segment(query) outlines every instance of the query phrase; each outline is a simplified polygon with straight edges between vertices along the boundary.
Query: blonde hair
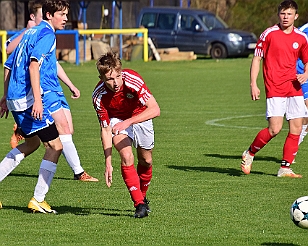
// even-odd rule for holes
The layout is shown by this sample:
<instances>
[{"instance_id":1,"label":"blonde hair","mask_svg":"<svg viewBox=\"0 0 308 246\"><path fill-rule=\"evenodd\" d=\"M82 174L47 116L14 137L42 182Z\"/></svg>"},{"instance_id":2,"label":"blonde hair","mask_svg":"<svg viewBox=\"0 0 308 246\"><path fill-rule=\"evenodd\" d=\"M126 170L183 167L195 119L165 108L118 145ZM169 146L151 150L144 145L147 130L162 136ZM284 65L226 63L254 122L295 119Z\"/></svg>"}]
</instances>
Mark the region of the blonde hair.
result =
<instances>
[{"instance_id":1,"label":"blonde hair","mask_svg":"<svg viewBox=\"0 0 308 246\"><path fill-rule=\"evenodd\" d=\"M105 78L105 74L113 70L118 71L120 71L122 68L122 64L120 59L117 54L116 54L112 52L107 52L99 57L98 61L96 63L97 69L99 73L99 78L103 79Z\"/></svg>"}]
</instances>

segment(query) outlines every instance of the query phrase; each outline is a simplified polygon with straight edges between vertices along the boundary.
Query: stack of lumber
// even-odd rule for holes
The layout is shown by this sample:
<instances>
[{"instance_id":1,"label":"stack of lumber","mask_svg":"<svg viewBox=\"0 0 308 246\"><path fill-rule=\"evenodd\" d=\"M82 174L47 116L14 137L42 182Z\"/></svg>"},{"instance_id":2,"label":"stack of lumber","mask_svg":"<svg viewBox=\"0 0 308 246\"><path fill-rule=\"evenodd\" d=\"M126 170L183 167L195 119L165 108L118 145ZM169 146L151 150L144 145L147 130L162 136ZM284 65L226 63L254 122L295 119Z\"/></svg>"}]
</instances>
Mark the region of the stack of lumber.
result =
<instances>
[{"instance_id":1,"label":"stack of lumber","mask_svg":"<svg viewBox=\"0 0 308 246\"><path fill-rule=\"evenodd\" d=\"M197 55L192 51L178 51L180 50L176 47L172 47L174 48L162 48L156 49L160 57L161 61L170 61L187 60L195 60L197 59Z\"/></svg>"}]
</instances>

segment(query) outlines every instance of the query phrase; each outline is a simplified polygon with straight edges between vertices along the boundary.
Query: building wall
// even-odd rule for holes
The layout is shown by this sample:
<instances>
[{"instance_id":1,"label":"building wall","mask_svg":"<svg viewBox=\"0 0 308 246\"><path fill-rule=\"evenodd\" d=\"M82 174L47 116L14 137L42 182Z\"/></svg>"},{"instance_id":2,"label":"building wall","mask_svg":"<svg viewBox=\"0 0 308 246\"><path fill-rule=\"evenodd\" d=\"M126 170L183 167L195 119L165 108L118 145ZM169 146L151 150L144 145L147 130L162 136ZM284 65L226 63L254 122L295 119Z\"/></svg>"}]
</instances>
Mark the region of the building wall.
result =
<instances>
[{"instance_id":1,"label":"building wall","mask_svg":"<svg viewBox=\"0 0 308 246\"><path fill-rule=\"evenodd\" d=\"M9 1L0 1L0 30L19 30L25 27L28 19L27 13L27 2ZM86 17L87 27L90 29L111 28L112 22L112 1L86 1L87 5L86 12ZM139 0L139 2L131 1L133 2L122 2L122 8L123 28L132 28L136 27L136 18L141 8L145 7L150 5L150 0ZM76 22L83 22L83 15L78 1L71 1L70 7L68 28L76 27ZM181 0L154 0L154 6L179 6ZM114 27L119 28L119 9L116 5L114 9ZM102 15L104 9L108 9L109 15L107 16Z\"/></svg>"}]
</instances>

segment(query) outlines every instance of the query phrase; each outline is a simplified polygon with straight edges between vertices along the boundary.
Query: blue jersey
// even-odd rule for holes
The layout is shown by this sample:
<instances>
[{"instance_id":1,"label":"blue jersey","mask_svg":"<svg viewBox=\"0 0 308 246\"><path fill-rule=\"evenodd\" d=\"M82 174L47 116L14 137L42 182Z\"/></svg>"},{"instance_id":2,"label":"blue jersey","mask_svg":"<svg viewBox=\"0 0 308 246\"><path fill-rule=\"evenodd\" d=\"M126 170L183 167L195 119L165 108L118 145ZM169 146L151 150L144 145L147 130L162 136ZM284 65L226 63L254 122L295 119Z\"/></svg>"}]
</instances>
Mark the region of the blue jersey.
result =
<instances>
[{"instance_id":1,"label":"blue jersey","mask_svg":"<svg viewBox=\"0 0 308 246\"><path fill-rule=\"evenodd\" d=\"M7 104L10 111L23 111L33 105L34 100L31 86L29 70L30 63L32 59L38 61L40 68L40 80L41 92L42 94L47 91L56 91L54 92L63 91L57 77L56 43L56 39L54 31L48 22L43 21L37 26L26 30L24 35L18 46L17 46L12 54L8 59L4 66L12 71L11 72L7 96Z\"/></svg>"},{"instance_id":2,"label":"blue jersey","mask_svg":"<svg viewBox=\"0 0 308 246\"><path fill-rule=\"evenodd\" d=\"M298 58L297 65L297 73L299 74L303 74L304 72L304 66L303 62L299 59ZM299 28L299 30L303 32L308 36L308 23L306 23L306 24Z\"/></svg>"}]
</instances>

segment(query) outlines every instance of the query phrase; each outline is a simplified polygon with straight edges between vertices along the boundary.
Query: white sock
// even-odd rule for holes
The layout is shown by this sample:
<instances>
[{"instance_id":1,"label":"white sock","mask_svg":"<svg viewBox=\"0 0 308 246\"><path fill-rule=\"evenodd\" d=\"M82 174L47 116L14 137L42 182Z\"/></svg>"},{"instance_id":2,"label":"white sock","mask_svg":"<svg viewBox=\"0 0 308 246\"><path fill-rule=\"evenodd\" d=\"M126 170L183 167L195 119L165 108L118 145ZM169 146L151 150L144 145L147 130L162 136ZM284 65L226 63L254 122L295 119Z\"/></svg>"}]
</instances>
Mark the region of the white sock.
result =
<instances>
[{"instance_id":1,"label":"white sock","mask_svg":"<svg viewBox=\"0 0 308 246\"><path fill-rule=\"evenodd\" d=\"M72 139L72 135L70 134L66 134L68 135L61 135L59 136L63 146L62 154L63 154L67 162L72 169L74 173L75 174L79 174L83 172L84 172L84 170L81 165L80 162L80 160L75 146Z\"/></svg>"},{"instance_id":2,"label":"white sock","mask_svg":"<svg viewBox=\"0 0 308 246\"><path fill-rule=\"evenodd\" d=\"M302 128L302 130L300 136L298 145L302 144L301 143L304 139L307 134L306 128L307 130L307 125L303 125Z\"/></svg>"},{"instance_id":3,"label":"white sock","mask_svg":"<svg viewBox=\"0 0 308 246\"><path fill-rule=\"evenodd\" d=\"M48 161L43 159L39 170L39 175L38 179L34 192L34 198L39 202L43 202L48 191L55 173L56 172L57 164L53 163L54 162Z\"/></svg>"},{"instance_id":4,"label":"white sock","mask_svg":"<svg viewBox=\"0 0 308 246\"><path fill-rule=\"evenodd\" d=\"M0 164L0 182L12 172L19 164L25 157L24 156L17 148L15 148L11 150L2 161Z\"/></svg>"}]
</instances>

